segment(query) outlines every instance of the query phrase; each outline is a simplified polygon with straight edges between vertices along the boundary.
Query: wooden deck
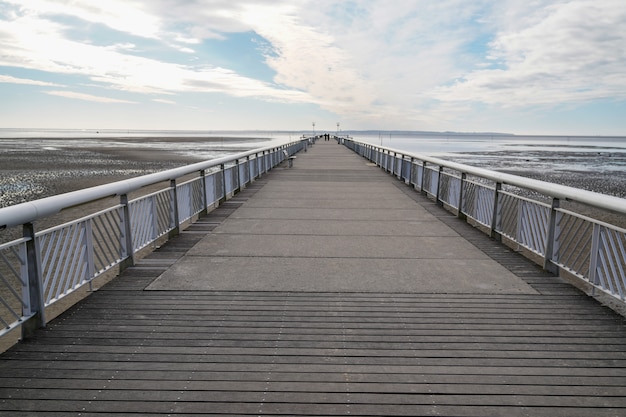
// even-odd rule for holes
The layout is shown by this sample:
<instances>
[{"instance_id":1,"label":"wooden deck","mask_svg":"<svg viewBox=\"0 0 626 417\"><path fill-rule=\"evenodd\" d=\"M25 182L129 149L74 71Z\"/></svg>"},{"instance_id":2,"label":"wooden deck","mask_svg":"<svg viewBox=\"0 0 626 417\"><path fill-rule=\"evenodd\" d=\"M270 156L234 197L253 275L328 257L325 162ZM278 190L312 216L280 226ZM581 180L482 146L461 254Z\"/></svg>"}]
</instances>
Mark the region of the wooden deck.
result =
<instances>
[{"instance_id":1,"label":"wooden deck","mask_svg":"<svg viewBox=\"0 0 626 417\"><path fill-rule=\"evenodd\" d=\"M231 215L251 201L260 190L277 179L303 175L311 181L314 171L298 172L299 164L312 154L330 150L330 145L318 143L306 156L298 156L293 169L273 171L191 227L40 331L35 338L21 343L0 356L0 416L182 416L205 415L409 416L426 415L455 416L626 416L626 327L623 318L480 233L392 178L386 177L387 186L402 190L419 209L427 211L486 256L533 289L535 293L435 291L284 291L182 290L143 290L226 223ZM326 170L320 176L337 174Z\"/></svg>"}]
</instances>

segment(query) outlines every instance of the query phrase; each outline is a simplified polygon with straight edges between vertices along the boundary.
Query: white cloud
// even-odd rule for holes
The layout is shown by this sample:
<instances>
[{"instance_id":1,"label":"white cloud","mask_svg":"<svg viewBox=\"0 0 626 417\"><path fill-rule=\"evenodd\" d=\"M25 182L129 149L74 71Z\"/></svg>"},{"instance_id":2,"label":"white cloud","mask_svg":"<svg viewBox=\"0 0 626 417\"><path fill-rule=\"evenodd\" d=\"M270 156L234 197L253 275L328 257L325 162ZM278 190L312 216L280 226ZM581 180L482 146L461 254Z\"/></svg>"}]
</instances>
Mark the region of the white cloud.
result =
<instances>
[{"instance_id":1,"label":"white cloud","mask_svg":"<svg viewBox=\"0 0 626 417\"><path fill-rule=\"evenodd\" d=\"M482 109L547 107L603 99L626 100L626 3L622 0L397 0L393 2L370 0L182 0L88 0L74 1L50 0L0 0L0 4L11 4L15 13L0 24L0 65L57 73L86 75L95 85L140 94L178 94L177 100L182 106L185 93L221 93L236 97L250 97L272 102L312 103L360 127L385 125L397 128L437 129L460 120L483 120ZM266 63L276 74L272 84L198 58L206 39L224 39L228 33L253 31L268 41ZM68 38L68 20L54 18L62 15L70 16L127 34L129 39L120 41L121 34L107 47ZM179 51L189 56L178 62L158 58L157 43L169 54ZM150 40L152 48L145 56L139 37Z\"/></svg>"},{"instance_id":2,"label":"white cloud","mask_svg":"<svg viewBox=\"0 0 626 417\"><path fill-rule=\"evenodd\" d=\"M339 2L326 0L298 3L297 7L290 4L279 8L264 6L251 7L243 19L258 33L270 41L275 48L278 56L268 58L268 63L277 73L276 80L280 83L308 92L316 103L333 112L363 123L398 122L409 119L409 124L423 119L417 110L431 99L424 92L463 74L458 62L466 58L461 51L464 44L476 34L465 24L481 12L484 2L478 1L470 3L458 0L442 0L427 2L406 1L384 2L361 1Z\"/></svg>"},{"instance_id":3,"label":"white cloud","mask_svg":"<svg viewBox=\"0 0 626 417\"><path fill-rule=\"evenodd\" d=\"M124 53L135 48L131 43L116 44L106 47L73 41L64 37L64 26L34 15L20 16L6 23L0 30L0 49L3 53L0 57L0 65L26 68L55 73L74 74L84 75L106 87L132 92L145 94L181 92L219 92L240 97L254 97L264 99L293 102L308 102L307 95L298 91L279 88L258 80L241 76L230 70L212 66L192 67Z\"/></svg>"},{"instance_id":4,"label":"white cloud","mask_svg":"<svg viewBox=\"0 0 626 417\"><path fill-rule=\"evenodd\" d=\"M54 87L63 87L63 85L58 84L54 83L36 80L27 79L14 77L6 75L0 75L0 83L22 84L27 85L47 86Z\"/></svg>"},{"instance_id":5,"label":"white cloud","mask_svg":"<svg viewBox=\"0 0 626 417\"><path fill-rule=\"evenodd\" d=\"M10 3L19 7L22 13L29 15L64 15L73 16L88 22L103 24L116 30L133 35L149 38L158 38L162 29L160 18L143 10L145 2L130 0L108 0L104 1L96 0L67 1L59 0L4 0L5 3Z\"/></svg>"},{"instance_id":6,"label":"white cloud","mask_svg":"<svg viewBox=\"0 0 626 417\"><path fill-rule=\"evenodd\" d=\"M176 105L177 103L175 101L163 99L153 99L152 101L165 104Z\"/></svg>"},{"instance_id":7,"label":"white cloud","mask_svg":"<svg viewBox=\"0 0 626 417\"><path fill-rule=\"evenodd\" d=\"M600 2L592 0L577 0L546 5L533 13L534 19L527 19L529 24L516 30L501 30L491 44L490 56L499 63L499 68L483 69L467 73L453 85L437 89L435 96L444 101L472 101L513 107L543 105L551 105L609 98L626 99L626 79L623 75L626 62L626 3L620 0L608 0Z\"/></svg>"},{"instance_id":8,"label":"white cloud","mask_svg":"<svg viewBox=\"0 0 626 417\"><path fill-rule=\"evenodd\" d=\"M81 100L86 101L104 103L115 103L136 104L136 102L126 100L116 99L108 97L96 96L88 94L68 91L55 90L53 91L47 91L46 94L68 98Z\"/></svg>"}]
</instances>

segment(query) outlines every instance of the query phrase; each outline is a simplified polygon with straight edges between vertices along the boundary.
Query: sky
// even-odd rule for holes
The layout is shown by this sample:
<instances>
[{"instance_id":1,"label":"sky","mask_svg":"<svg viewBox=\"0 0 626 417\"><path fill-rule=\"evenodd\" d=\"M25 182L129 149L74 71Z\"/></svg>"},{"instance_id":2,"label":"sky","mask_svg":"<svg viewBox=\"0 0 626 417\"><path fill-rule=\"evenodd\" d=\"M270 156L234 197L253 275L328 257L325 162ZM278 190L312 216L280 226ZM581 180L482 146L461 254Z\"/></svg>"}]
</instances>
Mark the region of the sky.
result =
<instances>
[{"instance_id":1,"label":"sky","mask_svg":"<svg viewBox=\"0 0 626 417\"><path fill-rule=\"evenodd\" d=\"M251 130L313 131L360 130L404 130L626 136L626 1L622 0L108 0L0 0L0 128Z\"/></svg>"}]
</instances>

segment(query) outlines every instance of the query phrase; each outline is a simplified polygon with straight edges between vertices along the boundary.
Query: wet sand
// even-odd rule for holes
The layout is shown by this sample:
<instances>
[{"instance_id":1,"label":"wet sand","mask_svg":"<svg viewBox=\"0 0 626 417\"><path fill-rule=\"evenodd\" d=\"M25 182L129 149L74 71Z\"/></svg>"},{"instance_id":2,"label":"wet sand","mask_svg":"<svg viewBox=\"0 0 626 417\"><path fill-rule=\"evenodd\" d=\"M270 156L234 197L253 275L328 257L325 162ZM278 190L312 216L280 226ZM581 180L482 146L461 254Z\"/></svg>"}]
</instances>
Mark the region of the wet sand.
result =
<instances>
[{"instance_id":1,"label":"wet sand","mask_svg":"<svg viewBox=\"0 0 626 417\"><path fill-rule=\"evenodd\" d=\"M243 151L246 147L241 147L242 140L230 138L173 138L150 138L148 147L145 140L135 139L125 139L122 146L84 146L85 139L69 139L70 144L76 143L78 147L62 147L54 146L59 140L42 140L50 145L43 148L37 147L29 148L27 142L21 148L5 146L0 139L0 208L45 197L174 168L209 159L206 151L196 156L191 152L181 149L181 143L212 141L219 145L215 149L215 157ZM230 142L240 144L237 148L227 149Z\"/></svg>"},{"instance_id":2,"label":"wet sand","mask_svg":"<svg viewBox=\"0 0 626 417\"><path fill-rule=\"evenodd\" d=\"M485 152L479 153L470 152L446 159L469 165L477 166L502 172L573 187L619 197L626 198L626 153L594 152L572 152L564 150L556 151L512 151Z\"/></svg>"}]
</instances>

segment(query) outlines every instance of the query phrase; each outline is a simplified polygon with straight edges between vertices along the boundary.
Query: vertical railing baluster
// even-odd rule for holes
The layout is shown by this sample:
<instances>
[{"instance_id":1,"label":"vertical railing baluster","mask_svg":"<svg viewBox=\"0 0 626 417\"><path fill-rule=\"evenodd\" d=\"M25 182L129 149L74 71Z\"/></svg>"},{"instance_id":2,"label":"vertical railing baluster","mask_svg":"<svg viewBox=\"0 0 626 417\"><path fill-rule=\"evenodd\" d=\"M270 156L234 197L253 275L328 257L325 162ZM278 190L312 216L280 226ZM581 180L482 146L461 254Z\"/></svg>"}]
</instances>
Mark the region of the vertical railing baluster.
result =
<instances>
[{"instance_id":1,"label":"vertical railing baluster","mask_svg":"<svg viewBox=\"0 0 626 417\"><path fill-rule=\"evenodd\" d=\"M85 231L85 236L87 271L87 278L89 281L89 292L93 291L92 281L95 276L95 266L93 234L93 219L90 219L84 223Z\"/></svg>"},{"instance_id":2,"label":"vertical railing baluster","mask_svg":"<svg viewBox=\"0 0 626 417\"><path fill-rule=\"evenodd\" d=\"M492 211L491 216L490 237L491 237L497 240L501 240L501 236L498 232L498 224L499 200L499 195L502 187L502 183L496 182L494 191L494 195Z\"/></svg>"},{"instance_id":3,"label":"vertical railing baluster","mask_svg":"<svg viewBox=\"0 0 626 417\"><path fill-rule=\"evenodd\" d=\"M516 229L515 241L519 244L521 244L524 233L525 223L525 209L526 211L525 204L526 204L524 200L520 200L517 205L517 225Z\"/></svg>"},{"instance_id":4,"label":"vertical railing baluster","mask_svg":"<svg viewBox=\"0 0 626 417\"><path fill-rule=\"evenodd\" d=\"M599 253L600 251L600 224L593 223L592 239L590 259L589 270L589 280L594 286L592 290L592 295L595 295L595 286L599 286L599 278L597 270Z\"/></svg>"},{"instance_id":5,"label":"vertical railing baluster","mask_svg":"<svg viewBox=\"0 0 626 417\"><path fill-rule=\"evenodd\" d=\"M443 201L441 199L440 191L442 187L441 187L443 169L444 169L442 165L440 165L437 172L437 180L436 185L437 183L437 189L435 195L435 200L437 204L442 206L443 205Z\"/></svg>"},{"instance_id":6,"label":"vertical railing baluster","mask_svg":"<svg viewBox=\"0 0 626 417\"><path fill-rule=\"evenodd\" d=\"M221 179L222 189L222 196L219 200L219 204L223 203L226 199L226 171L225 164L220 164L220 170L221 176L220 174Z\"/></svg>"},{"instance_id":7,"label":"vertical railing baluster","mask_svg":"<svg viewBox=\"0 0 626 417\"><path fill-rule=\"evenodd\" d=\"M155 194L149 200L150 203L149 206L152 221L150 225L151 240L156 240L161 233L159 221L159 200ZM169 220L168 218L169 223L167 228L170 228L173 221L171 211ZM133 246L133 252L135 252L135 248Z\"/></svg>"},{"instance_id":8,"label":"vertical railing baluster","mask_svg":"<svg viewBox=\"0 0 626 417\"><path fill-rule=\"evenodd\" d=\"M557 235L557 220L558 210L560 206L560 200L557 198L553 198L551 206L550 215L548 223L548 228L545 245L544 263L543 268L551 273L558 274L559 269L553 261L554 257L554 250L557 246L555 243L555 239Z\"/></svg>"},{"instance_id":9,"label":"vertical railing baluster","mask_svg":"<svg viewBox=\"0 0 626 417\"><path fill-rule=\"evenodd\" d=\"M35 226L31 223L25 223L23 226L23 237L27 239L26 244L26 259L28 274L29 297L28 304L30 307L30 313L35 315L24 323L21 327L23 338L32 336L37 329L45 326L46 322L45 315L44 292L41 265L40 247L35 236Z\"/></svg>"},{"instance_id":10,"label":"vertical railing baluster","mask_svg":"<svg viewBox=\"0 0 626 417\"><path fill-rule=\"evenodd\" d=\"M21 289L21 299L23 304L22 313L23 316L30 316L31 312L31 308L30 304L31 300L30 293L29 276L27 252L27 246L25 242L23 245L19 245L18 249L20 264L19 273Z\"/></svg>"},{"instance_id":11,"label":"vertical railing baluster","mask_svg":"<svg viewBox=\"0 0 626 417\"><path fill-rule=\"evenodd\" d=\"M422 161L422 176L421 181L420 192L423 194L427 194L426 190L425 189L425 185L427 170L427 163L426 161Z\"/></svg>"},{"instance_id":12,"label":"vertical railing baluster","mask_svg":"<svg viewBox=\"0 0 626 417\"><path fill-rule=\"evenodd\" d=\"M564 215L563 213L557 210L555 218L554 235L553 241L552 256L552 260L558 272L558 265L561 260L561 237L563 231L561 227L561 222L563 221Z\"/></svg>"},{"instance_id":13,"label":"vertical railing baluster","mask_svg":"<svg viewBox=\"0 0 626 417\"><path fill-rule=\"evenodd\" d=\"M461 174L459 191L458 200L458 207L457 216L458 218L463 220L467 220L467 217L463 211L463 207L465 195L464 194L465 182L467 177L466 173L462 172Z\"/></svg>"},{"instance_id":14,"label":"vertical railing baluster","mask_svg":"<svg viewBox=\"0 0 626 417\"><path fill-rule=\"evenodd\" d=\"M233 188L234 190L233 194L235 194L243 189L241 182L241 172L240 174L241 167L241 163L239 159L235 159L235 184Z\"/></svg>"},{"instance_id":15,"label":"vertical railing baluster","mask_svg":"<svg viewBox=\"0 0 626 417\"><path fill-rule=\"evenodd\" d=\"M121 256L123 260L120 263L120 272L129 267L135 265L131 219L130 210L128 202L128 195L123 193L120 197L120 205L122 206L120 222L121 240L121 248L122 252Z\"/></svg>"},{"instance_id":16,"label":"vertical railing baluster","mask_svg":"<svg viewBox=\"0 0 626 417\"><path fill-rule=\"evenodd\" d=\"M175 178L174 180L170 180L170 187L171 203L170 207L172 219L173 224L171 225L172 229L169 234L170 237L179 234L180 228L180 221L178 205L178 191Z\"/></svg>"},{"instance_id":17,"label":"vertical railing baluster","mask_svg":"<svg viewBox=\"0 0 626 417\"><path fill-rule=\"evenodd\" d=\"M206 171L207 170L203 169L199 171L199 175L201 179L202 195L202 203L203 211L208 212L208 201L207 188Z\"/></svg>"},{"instance_id":18,"label":"vertical railing baluster","mask_svg":"<svg viewBox=\"0 0 626 417\"><path fill-rule=\"evenodd\" d=\"M250 161L250 156L249 154L246 158L247 178L247 184L251 184L253 177L253 173L251 167L252 165Z\"/></svg>"}]
</instances>

